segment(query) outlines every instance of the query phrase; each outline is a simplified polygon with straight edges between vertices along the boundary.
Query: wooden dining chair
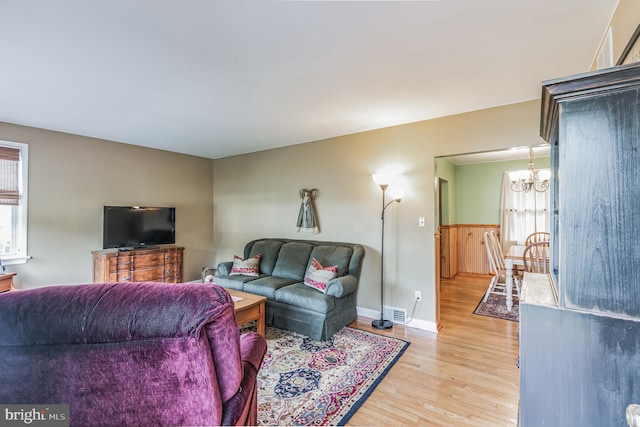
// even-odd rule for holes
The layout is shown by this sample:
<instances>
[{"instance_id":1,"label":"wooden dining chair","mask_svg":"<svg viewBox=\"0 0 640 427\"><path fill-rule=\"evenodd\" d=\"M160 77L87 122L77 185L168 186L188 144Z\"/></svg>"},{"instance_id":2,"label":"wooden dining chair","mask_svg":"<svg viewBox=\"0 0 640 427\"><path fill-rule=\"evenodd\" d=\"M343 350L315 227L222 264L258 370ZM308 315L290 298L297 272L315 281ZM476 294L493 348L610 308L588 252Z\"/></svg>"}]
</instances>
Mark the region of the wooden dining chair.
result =
<instances>
[{"instance_id":1,"label":"wooden dining chair","mask_svg":"<svg viewBox=\"0 0 640 427\"><path fill-rule=\"evenodd\" d=\"M547 273L549 270L549 241L539 241L528 245L523 253L523 259L525 270L526 272L541 273Z\"/></svg>"},{"instance_id":2,"label":"wooden dining chair","mask_svg":"<svg viewBox=\"0 0 640 427\"><path fill-rule=\"evenodd\" d=\"M503 253L495 232L484 232L484 242L490 265L492 277L491 281L483 299L486 302L490 294L507 295L506 278L507 274ZM516 292L511 294L519 299L520 293L520 277L517 270L513 269L512 274L513 282Z\"/></svg>"},{"instance_id":3,"label":"wooden dining chair","mask_svg":"<svg viewBox=\"0 0 640 427\"><path fill-rule=\"evenodd\" d=\"M525 241L525 245L527 246L533 243L540 242L549 242L550 238L550 233L548 232L534 232L527 236L526 240Z\"/></svg>"}]
</instances>

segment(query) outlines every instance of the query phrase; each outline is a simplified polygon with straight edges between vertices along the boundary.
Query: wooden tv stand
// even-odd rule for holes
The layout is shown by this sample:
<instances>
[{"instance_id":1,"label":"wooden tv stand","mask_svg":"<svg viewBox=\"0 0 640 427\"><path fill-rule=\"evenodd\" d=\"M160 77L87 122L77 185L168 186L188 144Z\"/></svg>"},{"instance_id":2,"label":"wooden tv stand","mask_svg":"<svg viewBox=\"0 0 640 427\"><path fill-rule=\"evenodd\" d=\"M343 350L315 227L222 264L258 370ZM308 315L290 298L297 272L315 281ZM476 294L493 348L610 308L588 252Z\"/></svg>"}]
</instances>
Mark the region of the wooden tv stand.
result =
<instances>
[{"instance_id":1,"label":"wooden tv stand","mask_svg":"<svg viewBox=\"0 0 640 427\"><path fill-rule=\"evenodd\" d=\"M112 249L93 251L93 283L118 282L138 282L151 281L171 283L182 283L183 259L183 247L171 245L150 248L126 250Z\"/></svg>"}]
</instances>

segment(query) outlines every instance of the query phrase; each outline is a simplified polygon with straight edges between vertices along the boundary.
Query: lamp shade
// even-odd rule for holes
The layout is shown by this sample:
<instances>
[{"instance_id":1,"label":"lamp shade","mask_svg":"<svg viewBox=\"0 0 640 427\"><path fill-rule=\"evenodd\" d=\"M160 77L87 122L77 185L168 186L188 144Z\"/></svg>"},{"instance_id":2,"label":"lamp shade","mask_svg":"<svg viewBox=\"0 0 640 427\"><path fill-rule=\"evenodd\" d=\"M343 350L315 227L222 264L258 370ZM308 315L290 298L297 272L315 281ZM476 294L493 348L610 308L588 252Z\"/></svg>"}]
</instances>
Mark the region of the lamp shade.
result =
<instances>
[{"instance_id":1,"label":"lamp shade","mask_svg":"<svg viewBox=\"0 0 640 427\"><path fill-rule=\"evenodd\" d=\"M549 180L550 178L550 170L548 169L543 169L538 172L538 176L543 180Z\"/></svg>"},{"instance_id":2,"label":"lamp shade","mask_svg":"<svg viewBox=\"0 0 640 427\"><path fill-rule=\"evenodd\" d=\"M376 173L372 175L372 178L376 184L381 185L388 185L392 184L395 180L395 176L394 174L386 173Z\"/></svg>"},{"instance_id":3,"label":"lamp shade","mask_svg":"<svg viewBox=\"0 0 640 427\"><path fill-rule=\"evenodd\" d=\"M510 181L517 181L522 179L526 180L529 176L529 172L526 170L521 170L517 171L512 171L508 172L509 176Z\"/></svg>"}]
</instances>

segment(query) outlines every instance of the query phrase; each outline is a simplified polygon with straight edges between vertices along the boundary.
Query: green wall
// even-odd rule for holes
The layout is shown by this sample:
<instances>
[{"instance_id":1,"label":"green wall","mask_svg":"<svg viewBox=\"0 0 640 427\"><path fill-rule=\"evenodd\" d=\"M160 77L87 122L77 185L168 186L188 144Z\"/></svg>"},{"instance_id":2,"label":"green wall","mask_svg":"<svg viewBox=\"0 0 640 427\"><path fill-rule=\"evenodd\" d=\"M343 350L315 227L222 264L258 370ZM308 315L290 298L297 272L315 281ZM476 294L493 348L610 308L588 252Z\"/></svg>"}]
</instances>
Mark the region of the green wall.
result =
<instances>
[{"instance_id":1,"label":"green wall","mask_svg":"<svg viewBox=\"0 0 640 427\"><path fill-rule=\"evenodd\" d=\"M527 159L510 161L471 164L455 166L445 158L436 159L437 176L448 181L448 207L443 207L443 224L499 224L500 195L503 173L506 171L526 169L528 163ZM548 168L550 159L546 157L535 157L535 168ZM449 218L444 217L445 210L449 212ZM453 177L451 167L453 167Z\"/></svg>"}]
</instances>

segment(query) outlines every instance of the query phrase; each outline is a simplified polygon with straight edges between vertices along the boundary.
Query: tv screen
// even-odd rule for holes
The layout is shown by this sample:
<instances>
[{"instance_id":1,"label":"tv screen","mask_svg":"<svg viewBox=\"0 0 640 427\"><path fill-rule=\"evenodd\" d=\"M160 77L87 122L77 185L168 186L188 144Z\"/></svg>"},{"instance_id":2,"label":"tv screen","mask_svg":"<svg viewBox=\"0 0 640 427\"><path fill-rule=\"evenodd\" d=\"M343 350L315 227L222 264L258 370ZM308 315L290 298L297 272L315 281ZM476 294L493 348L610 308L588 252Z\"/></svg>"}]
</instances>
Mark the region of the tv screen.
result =
<instances>
[{"instance_id":1,"label":"tv screen","mask_svg":"<svg viewBox=\"0 0 640 427\"><path fill-rule=\"evenodd\" d=\"M137 248L165 244L175 244L175 208L171 207L104 206L103 223L103 248Z\"/></svg>"}]
</instances>

